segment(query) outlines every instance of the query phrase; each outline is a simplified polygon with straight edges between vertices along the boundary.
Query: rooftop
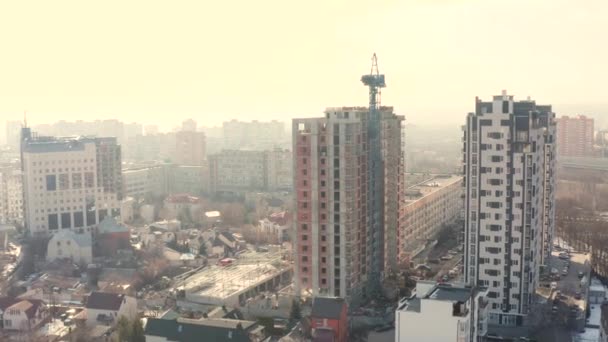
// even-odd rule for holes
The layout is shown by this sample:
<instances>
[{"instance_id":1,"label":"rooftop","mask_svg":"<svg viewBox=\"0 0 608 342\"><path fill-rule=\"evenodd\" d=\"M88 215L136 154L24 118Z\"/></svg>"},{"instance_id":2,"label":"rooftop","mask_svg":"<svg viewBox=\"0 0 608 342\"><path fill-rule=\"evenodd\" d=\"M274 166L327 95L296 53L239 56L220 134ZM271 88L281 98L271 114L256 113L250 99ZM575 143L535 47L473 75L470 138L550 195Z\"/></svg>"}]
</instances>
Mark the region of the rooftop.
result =
<instances>
[{"instance_id":1,"label":"rooftop","mask_svg":"<svg viewBox=\"0 0 608 342\"><path fill-rule=\"evenodd\" d=\"M147 320L145 328L145 335L165 337L169 340L182 342L199 341L204 337L205 340L221 342L222 341L241 342L250 342L248 333L256 329L257 325L255 322L239 320L215 319L202 319L198 320L178 318L179 319L163 319L151 318Z\"/></svg>"},{"instance_id":2,"label":"rooftop","mask_svg":"<svg viewBox=\"0 0 608 342\"><path fill-rule=\"evenodd\" d=\"M283 272L293 267L282 260L280 252L270 253L261 253L249 251L241 254L232 264L227 266L211 265L206 267L182 281L175 289L186 291L187 296L193 296L197 298L196 302L214 304L221 302L226 298L239 294L251 287L265 282Z\"/></svg>"},{"instance_id":3,"label":"rooftop","mask_svg":"<svg viewBox=\"0 0 608 342\"><path fill-rule=\"evenodd\" d=\"M87 298L86 308L89 309L105 310L112 311L118 311L120 308L126 295L121 294L98 292L94 292Z\"/></svg>"},{"instance_id":4,"label":"rooftop","mask_svg":"<svg viewBox=\"0 0 608 342\"><path fill-rule=\"evenodd\" d=\"M417 286L417 289L410 298L404 298L399 302L397 310L402 311L420 312L422 300L432 300L464 303L472 299L475 293L475 289L473 288L467 287L462 284L434 284L428 283L421 286Z\"/></svg>"},{"instance_id":5,"label":"rooftop","mask_svg":"<svg viewBox=\"0 0 608 342\"><path fill-rule=\"evenodd\" d=\"M196 204L201 202L201 198L185 193L181 194L177 194L169 195L165 200L166 202L171 203L181 203Z\"/></svg>"},{"instance_id":6,"label":"rooftop","mask_svg":"<svg viewBox=\"0 0 608 342\"><path fill-rule=\"evenodd\" d=\"M431 175L432 178L425 179L425 180L406 189L406 203L410 204L436 192L449 186L462 181L463 177L460 175Z\"/></svg>"},{"instance_id":7,"label":"rooftop","mask_svg":"<svg viewBox=\"0 0 608 342\"><path fill-rule=\"evenodd\" d=\"M98 229L100 234L120 233L129 232L129 229L123 225L118 223L114 218L110 216L106 216L99 224Z\"/></svg>"},{"instance_id":8,"label":"rooftop","mask_svg":"<svg viewBox=\"0 0 608 342\"><path fill-rule=\"evenodd\" d=\"M54 241L71 239L72 240L81 247L88 247L92 246L92 238L90 233L76 233L72 231L64 229L65 230L61 230L55 234L53 236L49 242Z\"/></svg>"},{"instance_id":9,"label":"rooftop","mask_svg":"<svg viewBox=\"0 0 608 342\"><path fill-rule=\"evenodd\" d=\"M335 297L315 297L313 300L311 317L316 318L340 319L342 310L346 305L344 299Z\"/></svg>"},{"instance_id":10,"label":"rooftop","mask_svg":"<svg viewBox=\"0 0 608 342\"><path fill-rule=\"evenodd\" d=\"M469 300L472 296L473 292L471 288L454 287L447 285L440 284L425 298L430 299L440 300L461 302L465 302Z\"/></svg>"}]
</instances>

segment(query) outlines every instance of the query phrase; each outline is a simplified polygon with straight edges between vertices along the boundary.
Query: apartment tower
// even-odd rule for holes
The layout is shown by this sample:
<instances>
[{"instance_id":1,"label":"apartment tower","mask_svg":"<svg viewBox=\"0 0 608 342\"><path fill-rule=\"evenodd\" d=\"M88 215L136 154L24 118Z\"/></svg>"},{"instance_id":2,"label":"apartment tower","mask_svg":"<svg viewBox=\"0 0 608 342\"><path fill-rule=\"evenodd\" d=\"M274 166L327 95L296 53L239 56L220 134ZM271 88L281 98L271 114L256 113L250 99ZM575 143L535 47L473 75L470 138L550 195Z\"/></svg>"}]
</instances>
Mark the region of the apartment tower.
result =
<instances>
[{"instance_id":1,"label":"apartment tower","mask_svg":"<svg viewBox=\"0 0 608 342\"><path fill-rule=\"evenodd\" d=\"M530 310L534 292L538 284L539 268L550 251L553 236L554 216L555 115L550 106L538 105L532 100L516 101L504 92L489 102L476 100L475 112L468 115L464 130L465 218L465 282L487 288L490 308L489 323L508 326L521 326Z\"/></svg>"},{"instance_id":2,"label":"apartment tower","mask_svg":"<svg viewBox=\"0 0 608 342\"><path fill-rule=\"evenodd\" d=\"M579 115L574 117L563 116L557 119L558 154L561 156L570 157L589 157L594 155L594 119L583 115Z\"/></svg>"},{"instance_id":3,"label":"apartment tower","mask_svg":"<svg viewBox=\"0 0 608 342\"><path fill-rule=\"evenodd\" d=\"M314 296L323 295L354 299L363 294L372 270L374 248L381 249L376 252L382 255L382 262L376 271L384 273L385 263L390 267L392 262L397 260L396 252L399 193L403 163L403 154L401 150L401 125L403 117L394 114L392 107L379 107L381 130L380 138L382 149L380 154L384 162L382 172L385 191L382 195L383 207L381 227L385 240L374 244L370 213L370 171L368 166L370 155L368 139L369 109L365 107L327 108L324 118L293 119L294 186L296 199L295 232L295 244L296 252L295 275L297 291L305 292Z\"/></svg>"},{"instance_id":4,"label":"apartment tower","mask_svg":"<svg viewBox=\"0 0 608 342\"><path fill-rule=\"evenodd\" d=\"M25 227L32 236L51 235L60 230L69 229L80 231L92 231L107 215L120 216L120 203L122 190L121 161L121 149L115 138L71 137L42 137L32 133L30 129L26 127L22 129L21 156L23 179L24 213Z\"/></svg>"}]
</instances>

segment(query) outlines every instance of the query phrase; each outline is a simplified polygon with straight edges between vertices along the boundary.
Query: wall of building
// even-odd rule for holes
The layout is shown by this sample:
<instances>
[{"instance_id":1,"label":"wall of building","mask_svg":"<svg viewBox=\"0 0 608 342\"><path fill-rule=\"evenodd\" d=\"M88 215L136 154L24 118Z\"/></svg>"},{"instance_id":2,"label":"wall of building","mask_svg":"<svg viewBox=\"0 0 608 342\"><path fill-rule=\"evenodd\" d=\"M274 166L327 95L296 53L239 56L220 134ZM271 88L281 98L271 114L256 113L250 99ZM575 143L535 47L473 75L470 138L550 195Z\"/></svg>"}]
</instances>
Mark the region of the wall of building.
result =
<instances>
[{"instance_id":1,"label":"wall of building","mask_svg":"<svg viewBox=\"0 0 608 342\"><path fill-rule=\"evenodd\" d=\"M47 235L61 228L90 230L107 215L118 215L120 210L120 199L122 195L120 160L120 150L114 139L104 138L60 139L37 140L35 138L24 144L23 163L25 206L25 220L27 229L34 235Z\"/></svg>"},{"instance_id":2,"label":"wall of building","mask_svg":"<svg viewBox=\"0 0 608 342\"><path fill-rule=\"evenodd\" d=\"M550 106L540 106L531 101L515 102L511 96L505 94L494 97L492 102L477 101L475 114L468 114L464 140L464 155L466 196L465 209L465 279L468 283L489 288L490 324L521 325L524 317L529 311L533 293L538 283L539 267L544 244L551 243L542 239L544 233L550 236L552 220L543 219L543 205L552 201L552 190L546 187L545 177L550 174L547 169L552 162L546 158L551 155L544 152L553 144L545 133L554 123Z\"/></svg>"},{"instance_id":3,"label":"wall of building","mask_svg":"<svg viewBox=\"0 0 608 342\"><path fill-rule=\"evenodd\" d=\"M420 305L420 312L397 311L395 330L395 341L400 342L418 341L423 342L433 342L438 341L453 342L473 342L470 338L471 318L470 313L464 317L452 316L452 302L448 301L430 300L426 300L422 299Z\"/></svg>"}]
</instances>

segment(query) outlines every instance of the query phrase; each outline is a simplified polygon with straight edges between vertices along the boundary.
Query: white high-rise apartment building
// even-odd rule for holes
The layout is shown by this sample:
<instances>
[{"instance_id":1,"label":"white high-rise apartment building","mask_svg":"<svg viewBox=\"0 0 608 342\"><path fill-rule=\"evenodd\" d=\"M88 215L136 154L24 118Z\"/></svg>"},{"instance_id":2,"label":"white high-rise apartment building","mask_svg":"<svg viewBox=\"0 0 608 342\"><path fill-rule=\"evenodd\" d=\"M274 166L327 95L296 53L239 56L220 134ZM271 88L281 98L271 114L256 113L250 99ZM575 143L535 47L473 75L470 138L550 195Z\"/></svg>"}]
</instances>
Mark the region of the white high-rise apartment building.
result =
<instances>
[{"instance_id":1,"label":"white high-rise apartment building","mask_svg":"<svg viewBox=\"0 0 608 342\"><path fill-rule=\"evenodd\" d=\"M90 138L86 137L72 138L40 137L32 134L29 128L23 128L21 148L26 229L34 236L50 235L62 229L71 229L79 231L90 231L108 215L116 216L120 215L121 188L121 150L115 138Z\"/></svg>"},{"instance_id":2,"label":"white high-rise apartment building","mask_svg":"<svg viewBox=\"0 0 608 342\"><path fill-rule=\"evenodd\" d=\"M529 312L539 277L539 267L550 250L553 234L554 196L555 116L550 106L541 106L530 100L517 102L504 92L499 96L495 96L491 102L476 101L476 111L468 115L464 138L465 208L465 281L469 284L487 288L490 307L489 323L510 326L522 325L526 316Z\"/></svg>"}]
</instances>

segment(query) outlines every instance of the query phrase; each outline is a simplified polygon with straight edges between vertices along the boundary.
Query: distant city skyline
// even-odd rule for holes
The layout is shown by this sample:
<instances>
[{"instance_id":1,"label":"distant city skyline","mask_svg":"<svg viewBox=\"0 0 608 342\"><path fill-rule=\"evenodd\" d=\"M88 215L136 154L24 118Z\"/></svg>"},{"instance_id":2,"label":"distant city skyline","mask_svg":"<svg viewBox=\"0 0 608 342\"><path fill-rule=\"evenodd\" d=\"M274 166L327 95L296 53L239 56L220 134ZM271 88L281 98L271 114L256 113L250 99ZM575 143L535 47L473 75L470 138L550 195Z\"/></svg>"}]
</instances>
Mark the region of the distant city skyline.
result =
<instances>
[{"instance_id":1,"label":"distant city skyline","mask_svg":"<svg viewBox=\"0 0 608 342\"><path fill-rule=\"evenodd\" d=\"M442 0L380 1L366 3L341 0L326 2L317 0L296 4L275 0L229 3L186 1L176 4L107 1L94 6L71 0L58 3L36 3L34 12L28 1L7 3L0 14L0 36L4 43L3 63L0 67L0 119L21 119L26 109L31 123L48 123L57 119L86 120L115 118L169 127L191 117L208 127L233 118L244 120L288 120L293 117L316 117L327 107L366 105L366 94L353 76L368 68L371 53L378 53L380 71L388 76L386 81L391 90L383 99L410 122L425 124L442 123L463 124L462 113L466 113L477 96L485 98L504 89L553 104L557 115L608 115L608 106L603 91L604 80L608 78L608 49L602 43L608 24L603 15L608 9L608 1L592 0L581 3L562 0L512 1L507 6L500 2L473 0L446 1ZM589 112L586 107L599 107L601 111Z\"/></svg>"}]
</instances>

